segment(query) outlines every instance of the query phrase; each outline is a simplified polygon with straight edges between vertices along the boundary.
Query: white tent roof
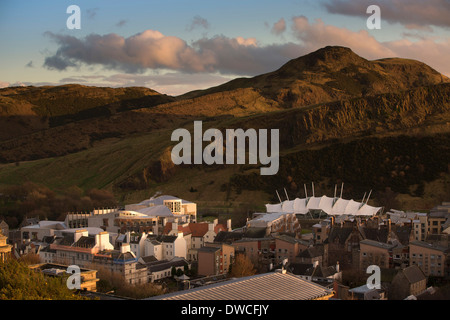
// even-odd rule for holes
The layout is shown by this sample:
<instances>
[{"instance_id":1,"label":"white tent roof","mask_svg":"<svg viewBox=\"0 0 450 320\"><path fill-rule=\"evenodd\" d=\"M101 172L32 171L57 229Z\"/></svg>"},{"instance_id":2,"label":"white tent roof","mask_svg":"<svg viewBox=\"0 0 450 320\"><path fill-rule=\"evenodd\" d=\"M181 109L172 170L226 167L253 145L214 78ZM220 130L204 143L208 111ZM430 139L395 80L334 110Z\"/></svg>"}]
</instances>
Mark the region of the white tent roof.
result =
<instances>
[{"instance_id":1,"label":"white tent roof","mask_svg":"<svg viewBox=\"0 0 450 320\"><path fill-rule=\"evenodd\" d=\"M267 213L277 212L281 212L283 211L282 209L282 205L281 203L279 204L266 204L266 209Z\"/></svg>"},{"instance_id":2,"label":"white tent roof","mask_svg":"<svg viewBox=\"0 0 450 320\"><path fill-rule=\"evenodd\" d=\"M328 214L331 214L334 202L334 198L329 197L325 196L322 196L319 206L322 210Z\"/></svg>"},{"instance_id":3,"label":"white tent roof","mask_svg":"<svg viewBox=\"0 0 450 320\"><path fill-rule=\"evenodd\" d=\"M321 197L312 197L308 199L307 208L310 209L320 209L319 205L320 203Z\"/></svg>"},{"instance_id":4,"label":"white tent roof","mask_svg":"<svg viewBox=\"0 0 450 320\"><path fill-rule=\"evenodd\" d=\"M294 213L302 214L306 214L308 211L308 209L306 207L306 199L302 199L296 198L294 201Z\"/></svg>"},{"instance_id":5,"label":"white tent roof","mask_svg":"<svg viewBox=\"0 0 450 320\"><path fill-rule=\"evenodd\" d=\"M372 216L382 209L381 207L374 207L361 202L359 202L352 200L347 200L340 198L337 199L325 196L320 197L312 197L308 199L302 198L297 198L294 200L288 201L278 204L266 204L267 213L275 213L282 212L287 213L306 214L311 209L322 210L329 215L342 215L365 216Z\"/></svg>"},{"instance_id":6,"label":"white tent roof","mask_svg":"<svg viewBox=\"0 0 450 320\"><path fill-rule=\"evenodd\" d=\"M376 214L376 213L382 209L382 207L375 207L365 204L359 209L359 210L357 214L355 215L363 216L361 215L368 216L372 216Z\"/></svg>"},{"instance_id":7,"label":"white tent roof","mask_svg":"<svg viewBox=\"0 0 450 320\"><path fill-rule=\"evenodd\" d=\"M282 205L282 208L283 212L288 213L293 213L294 211L294 200L290 201L284 201Z\"/></svg>"}]
</instances>

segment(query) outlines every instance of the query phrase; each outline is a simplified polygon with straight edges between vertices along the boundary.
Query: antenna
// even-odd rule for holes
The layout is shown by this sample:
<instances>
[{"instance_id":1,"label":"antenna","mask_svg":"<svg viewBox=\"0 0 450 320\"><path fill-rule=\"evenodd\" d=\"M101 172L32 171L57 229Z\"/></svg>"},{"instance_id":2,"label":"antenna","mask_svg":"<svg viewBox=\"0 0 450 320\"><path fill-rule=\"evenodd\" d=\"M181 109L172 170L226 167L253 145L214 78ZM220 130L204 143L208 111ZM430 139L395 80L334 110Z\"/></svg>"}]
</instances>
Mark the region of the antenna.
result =
<instances>
[{"instance_id":1,"label":"antenna","mask_svg":"<svg viewBox=\"0 0 450 320\"><path fill-rule=\"evenodd\" d=\"M361 202L364 203L365 195L366 197L366 193L365 191L363 198Z\"/></svg>"},{"instance_id":2,"label":"antenna","mask_svg":"<svg viewBox=\"0 0 450 320\"><path fill-rule=\"evenodd\" d=\"M276 191L277 195L280 202L281 204L282 202L282 201L277 190Z\"/></svg>"},{"instance_id":3,"label":"antenna","mask_svg":"<svg viewBox=\"0 0 450 320\"><path fill-rule=\"evenodd\" d=\"M344 181L343 183L342 181L341 189L340 198L342 198L343 192Z\"/></svg>"},{"instance_id":4,"label":"antenna","mask_svg":"<svg viewBox=\"0 0 450 320\"><path fill-rule=\"evenodd\" d=\"M315 197L314 188L314 184L312 181L312 189L313 197Z\"/></svg>"},{"instance_id":5,"label":"antenna","mask_svg":"<svg viewBox=\"0 0 450 320\"><path fill-rule=\"evenodd\" d=\"M366 205L367 204L369 199L372 192L372 190L370 190L370 192L366 201Z\"/></svg>"},{"instance_id":6,"label":"antenna","mask_svg":"<svg viewBox=\"0 0 450 320\"><path fill-rule=\"evenodd\" d=\"M337 188L337 184L335 184L334 196L334 200L336 198Z\"/></svg>"},{"instance_id":7,"label":"antenna","mask_svg":"<svg viewBox=\"0 0 450 320\"><path fill-rule=\"evenodd\" d=\"M306 198L308 198L307 193L306 183L305 185L304 183L305 197Z\"/></svg>"},{"instance_id":8,"label":"antenna","mask_svg":"<svg viewBox=\"0 0 450 320\"><path fill-rule=\"evenodd\" d=\"M284 189L285 193L288 201L289 201L289 198L285 187Z\"/></svg>"}]
</instances>

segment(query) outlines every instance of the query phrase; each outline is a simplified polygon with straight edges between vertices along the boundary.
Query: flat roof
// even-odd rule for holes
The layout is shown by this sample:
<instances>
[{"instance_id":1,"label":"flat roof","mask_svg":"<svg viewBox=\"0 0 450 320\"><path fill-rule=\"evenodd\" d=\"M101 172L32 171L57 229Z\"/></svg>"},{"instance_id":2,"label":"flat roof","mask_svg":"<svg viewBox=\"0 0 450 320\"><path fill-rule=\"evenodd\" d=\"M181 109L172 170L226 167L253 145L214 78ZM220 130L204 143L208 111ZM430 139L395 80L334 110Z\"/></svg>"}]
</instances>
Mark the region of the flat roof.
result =
<instances>
[{"instance_id":1,"label":"flat roof","mask_svg":"<svg viewBox=\"0 0 450 320\"><path fill-rule=\"evenodd\" d=\"M314 283L303 279L290 273L272 272L252 276L234 279L214 284L191 289L185 291L147 298L146 300L311 300L331 295L333 291Z\"/></svg>"}]
</instances>

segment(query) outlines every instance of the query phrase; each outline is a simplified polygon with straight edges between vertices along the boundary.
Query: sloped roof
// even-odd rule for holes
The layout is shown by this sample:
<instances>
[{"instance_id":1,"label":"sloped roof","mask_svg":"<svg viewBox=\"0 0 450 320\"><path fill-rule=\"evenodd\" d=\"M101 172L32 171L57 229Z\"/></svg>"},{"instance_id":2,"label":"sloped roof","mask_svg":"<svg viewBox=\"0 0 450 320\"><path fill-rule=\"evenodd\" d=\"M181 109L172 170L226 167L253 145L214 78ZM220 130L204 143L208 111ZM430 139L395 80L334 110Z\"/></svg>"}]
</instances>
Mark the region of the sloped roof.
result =
<instances>
[{"instance_id":1,"label":"sloped roof","mask_svg":"<svg viewBox=\"0 0 450 320\"><path fill-rule=\"evenodd\" d=\"M285 273L273 272L235 279L192 289L149 298L152 300L311 300L331 295L333 291L309 281L304 280L297 276L289 273Z\"/></svg>"},{"instance_id":2,"label":"sloped roof","mask_svg":"<svg viewBox=\"0 0 450 320\"><path fill-rule=\"evenodd\" d=\"M406 268L399 272L403 272L404 275L407 280L410 284L418 282L424 280L426 280L426 277L422 270L418 266L414 265L413 265Z\"/></svg>"},{"instance_id":3,"label":"sloped roof","mask_svg":"<svg viewBox=\"0 0 450 320\"><path fill-rule=\"evenodd\" d=\"M249 228L245 231L244 236L246 238L264 238L266 235L266 227L253 227Z\"/></svg>"},{"instance_id":4,"label":"sloped roof","mask_svg":"<svg viewBox=\"0 0 450 320\"><path fill-rule=\"evenodd\" d=\"M72 245L76 247L87 248L93 248L95 245L95 238L92 236L82 236L77 242Z\"/></svg>"},{"instance_id":5,"label":"sloped roof","mask_svg":"<svg viewBox=\"0 0 450 320\"><path fill-rule=\"evenodd\" d=\"M209 223L205 222L196 223L194 222L195 223L190 223L185 226L181 225L178 225L178 231L182 231L184 236L190 234L194 237L202 237L208 232L209 228ZM227 231L227 227L225 225L221 224L217 224L214 228L214 232L217 234L221 231ZM172 222L167 222L163 230L163 234L168 234L172 229Z\"/></svg>"},{"instance_id":6,"label":"sloped roof","mask_svg":"<svg viewBox=\"0 0 450 320\"><path fill-rule=\"evenodd\" d=\"M317 266L308 268L303 275L319 277L326 278L333 275L337 272L335 266L331 266L325 267L318 265Z\"/></svg>"},{"instance_id":7,"label":"sloped roof","mask_svg":"<svg viewBox=\"0 0 450 320\"><path fill-rule=\"evenodd\" d=\"M173 216L173 214L169 208L162 204L161 204L150 207L148 207L137 209L134 211L151 217L156 216Z\"/></svg>"},{"instance_id":8,"label":"sloped roof","mask_svg":"<svg viewBox=\"0 0 450 320\"><path fill-rule=\"evenodd\" d=\"M324 250L323 246L312 246L314 247L310 247L300 252L297 256L297 257L304 258L311 258L323 256Z\"/></svg>"},{"instance_id":9,"label":"sloped roof","mask_svg":"<svg viewBox=\"0 0 450 320\"><path fill-rule=\"evenodd\" d=\"M224 231L220 231L216 236L214 240L214 242L218 243L227 242L231 242L242 239L242 238L244 234L240 232L234 232Z\"/></svg>"},{"instance_id":10,"label":"sloped roof","mask_svg":"<svg viewBox=\"0 0 450 320\"><path fill-rule=\"evenodd\" d=\"M347 227L333 226L330 231L327 241L329 243L334 243L337 238L340 244L345 244L345 242L353 231L353 227Z\"/></svg>"},{"instance_id":11,"label":"sloped roof","mask_svg":"<svg viewBox=\"0 0 450 320\"><path fill-rule=\"evenodd\" d=\"M360 230L364 238L367 239L371 240L385 243L388 241L389 231L387 228L379 228L381 229L376 228L362 227Z\"/></svg>"},{"instance_id":12,"label":"sloped roof","mask_svg":"<svg viewBox=\"0 0 450 320\"><path fill-rule=\"evenodd\" d=\"M174 196L168 195L162 195L155 198L152 198L145 200L138 204L139 205L143 205L147 206L152 205L163 205L164 201L167 200L182 200L180 201L184 204L193 203L191 202Z\"/></svg>"}]
</instances>

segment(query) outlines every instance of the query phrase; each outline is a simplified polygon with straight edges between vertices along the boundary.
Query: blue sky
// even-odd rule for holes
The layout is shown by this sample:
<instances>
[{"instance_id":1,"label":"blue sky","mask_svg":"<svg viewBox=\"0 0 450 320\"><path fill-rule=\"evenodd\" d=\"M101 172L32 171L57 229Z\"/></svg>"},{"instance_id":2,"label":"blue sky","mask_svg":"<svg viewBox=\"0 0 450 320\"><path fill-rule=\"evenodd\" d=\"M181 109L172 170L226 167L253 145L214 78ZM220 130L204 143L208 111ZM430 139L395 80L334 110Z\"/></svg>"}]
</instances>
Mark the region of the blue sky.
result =
<instances>
[{"instance_id":1,"label":"blue sky","mask_svg":"<svg viewBox=\"0 0 450 320\"><path fill-rule=\"evenodd\" d=\"M64 1L60 0L46 1L0 0L0 38L2 45L0 53L0 87L11 85L57 85L71 83L105 86L148 86L160 92L174 95L219 84L239 76L251 76L276 69L289 60L308 53L326 45L345 45L368 60L396 56L420 60L450 77L450 63L447 57L450 49L450 4L449 0L373 1L328 0L306 1L282 0L199 1L164 0L158 1L80 0ZM382 30L369 30L365 24L370 15L365 12L369 4L377 4L381 9ZM81 10L81 30L69 30L65 24L70 15L65 12L69 5L78 5Z\"/></svg>"}]
</instances>

